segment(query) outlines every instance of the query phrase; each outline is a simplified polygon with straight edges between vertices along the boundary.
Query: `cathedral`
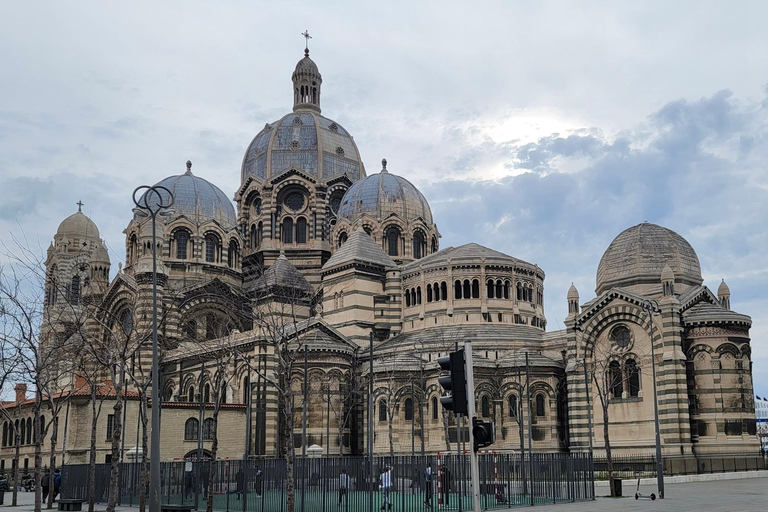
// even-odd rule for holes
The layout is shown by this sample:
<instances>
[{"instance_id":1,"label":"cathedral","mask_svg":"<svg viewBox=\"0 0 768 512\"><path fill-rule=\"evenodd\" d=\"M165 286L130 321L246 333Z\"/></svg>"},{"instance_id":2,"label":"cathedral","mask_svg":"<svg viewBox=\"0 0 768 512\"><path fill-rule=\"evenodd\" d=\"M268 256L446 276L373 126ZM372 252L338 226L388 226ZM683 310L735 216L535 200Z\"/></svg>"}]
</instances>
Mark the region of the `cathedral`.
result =
<instances>
[{"instance_id":1,"label":"cathedral","mask_svg":"<svg viewBox=\"0 0 768 512\"><path fill-rule=\"evenodd\" d=\"M585 300L573 285L562 300L569 305L564 330L550 331L544 312L544 268L476 243L441 248L439 230L425 195L383 159L379 170L367 171L351 133L321 113L322 77L307 49L292 74L293 110L265 124L244 150L238 190L222 191L188 161L180 173L157 182L174 197L171 209L156 218L157 238L153 247L152 219L137 208L125 227L125 264L115 272L95 221L79 211L62 221L47 253L46 317L98 302L110 315L94 329L147 330L151 316L152 254L156 250L162 383L162 460L195 458L202 431L204 451L211 446L212 363L223 339L241 355L227 363L218 421L220 458L275 456L291 446L301 451L303 414L307 418L306 447L325 455L365 454L371 425L376 454L433 453L451 448L462 435L455 418L441 409L438 359L470 339L473 347L477 416L496 423L496 451L518 450L530 436L533 451L586 451L592 434L595 453L604 451L603 423L607 413L613 453L651 453L655 445L654 399L657 394L661 441L664 455L689 458L758 450L751 373L749 317L731 310L729 287L722 281L714 294L704 283L697 253L682 236L662 226L643 222L618 234L597 264L596 289ZM59 421L62 459L86 463L90 439L90 407L86 394L73 400L65 421ZM295 419L293 440L280 435L282 419L275 384L281 377L290 381ZM136 393L127 393L124 458L139 450ZM294 356L291 376L281 376L274 336L290 337L303 352ZM106 414L99 421L99 463L109 459L110 420ZM17 389L16 405L22 422L27 397ZM11 457L10 438L4 425L2 458ZM149 364L145 353L130 364Z\"/></svg>"}]
</instances>

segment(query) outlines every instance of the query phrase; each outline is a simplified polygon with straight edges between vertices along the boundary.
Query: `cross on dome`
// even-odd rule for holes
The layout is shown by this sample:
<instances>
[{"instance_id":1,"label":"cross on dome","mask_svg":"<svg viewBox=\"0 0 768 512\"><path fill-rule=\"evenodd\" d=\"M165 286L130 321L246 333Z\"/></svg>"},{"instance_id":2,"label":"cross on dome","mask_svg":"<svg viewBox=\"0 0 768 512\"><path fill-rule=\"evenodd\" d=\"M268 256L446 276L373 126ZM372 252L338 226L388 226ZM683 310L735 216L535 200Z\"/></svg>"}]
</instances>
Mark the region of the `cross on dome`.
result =
<instances>
[{"instance_id":1,"label":"cross on dome","mask_svg":"<svg viewBox=\"0 0 768 512\"><path fill-rule=\"evenodd\" d=\"M82 212L82 206L85 204L80 200L76 203L78 206L78 212Z\"/></svg>"},{"instance_id":2,"label":"cross on dome","mask_svg":"<svg viewBox=\"0 0 768 512\"><path fill-rule=\"evenodd\" d=\"M305 37L305 56L308 56L309 52L308 47L308 41L313 37L309 34L308 30L305 30L301 35Z\"/></svg>"}]
</instances>

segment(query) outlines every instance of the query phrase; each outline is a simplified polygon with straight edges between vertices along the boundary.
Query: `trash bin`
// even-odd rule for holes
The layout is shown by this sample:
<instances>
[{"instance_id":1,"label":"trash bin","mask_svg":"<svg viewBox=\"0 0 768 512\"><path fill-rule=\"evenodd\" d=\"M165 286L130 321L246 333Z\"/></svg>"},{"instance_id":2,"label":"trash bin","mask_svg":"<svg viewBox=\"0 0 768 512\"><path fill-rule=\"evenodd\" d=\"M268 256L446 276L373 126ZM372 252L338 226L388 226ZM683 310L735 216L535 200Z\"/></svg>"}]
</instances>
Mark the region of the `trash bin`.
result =
<instances>
[{"instance_id":1,"label":"trash bin","mask_svg":"<svg viewBox=\"0 0 768 512\"><path fill-rule=\"evenodd\" d=\"M0 490L0 506L4 504L4 491Z\"/></svg>"},{"instance_id":2,"label":"trash bin","mask_svg":"<svg viewBox=\"0 0 768 512\"><path fill-rule=\"evenodd\" d=\"M622 497L622 480L619 478L614 478L616 477L612 478L613 486L615 490L615 497Z\"/></svg>"}]
</instances>

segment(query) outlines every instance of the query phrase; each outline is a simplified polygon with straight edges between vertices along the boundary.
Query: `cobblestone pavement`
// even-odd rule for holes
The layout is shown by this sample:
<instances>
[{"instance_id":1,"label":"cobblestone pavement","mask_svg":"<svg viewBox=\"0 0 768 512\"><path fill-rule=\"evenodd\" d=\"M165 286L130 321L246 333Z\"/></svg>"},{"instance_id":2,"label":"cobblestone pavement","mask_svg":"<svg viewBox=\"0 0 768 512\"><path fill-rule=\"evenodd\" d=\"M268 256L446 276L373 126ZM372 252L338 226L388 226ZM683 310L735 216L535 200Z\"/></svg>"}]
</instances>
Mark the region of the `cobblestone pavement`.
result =
<instances>
[{"instance_id":1,"label":"cobblestone pavement","mask_svg":"<svg viewBox=\"0 0 768 512\"><path fill-rule=\"evenodd\" d=\"M768 478L755 478L751 479L671 484L665 487L666 495L664 500L648 501L634 499L636 484L629 480L623 481L623 498L599 498L593 501L579 503L539 506L528 509L537 512L614 512L618 511L625 512L637 511L648 512L657 511L672 512L695 511L732 512L768 512ZM648 494L657 492L655 486L641 486L641 493ZM509 509L519 511L524 509Z\"/></svg>"}]
</instances>

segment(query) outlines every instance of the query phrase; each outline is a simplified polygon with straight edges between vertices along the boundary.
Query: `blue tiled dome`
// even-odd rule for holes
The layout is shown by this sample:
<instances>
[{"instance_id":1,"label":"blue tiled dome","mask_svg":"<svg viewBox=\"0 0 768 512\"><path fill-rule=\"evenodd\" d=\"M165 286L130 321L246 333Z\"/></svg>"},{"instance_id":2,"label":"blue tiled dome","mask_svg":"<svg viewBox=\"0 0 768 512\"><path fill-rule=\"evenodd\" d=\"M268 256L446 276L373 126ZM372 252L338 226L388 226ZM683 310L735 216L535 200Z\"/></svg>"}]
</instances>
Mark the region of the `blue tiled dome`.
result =
<instances>
[{"instance_id":1,"label":"blue tiled dome","mask_svg":"<svg viewBox=\"0 0 768 512\"><path fill-rule=\"evenodd\" d=\"M384 167L380 173L371 175L357 182L347 191L342 200L339 212L339 217L352 221L361 215L367 213L381 221L393 213L397 214L402 220L409 221L421 218L425 224L429 225L433 223L432 212L426 199L416 187L404 178L387 172L385 160Z\"/></svg>"},{"instance_id":2,"label":"blue tiled dome","mask_svg":"<svg viewBox=\"0 0 768 512\"><path fill-rule=\"evenodd\" d=\"M192 165L188 163L188 169L186 173L165 178L155 185L165 187L171 191L174 197L174 203L172 207L175 216L185 216L197 224L202 224L211 220L217 221L223 228L228 229L236 226L236 216L234 207L231 201L223 191L203 178L193 175L190 169Z\"/></svg>"}]
</instances>

